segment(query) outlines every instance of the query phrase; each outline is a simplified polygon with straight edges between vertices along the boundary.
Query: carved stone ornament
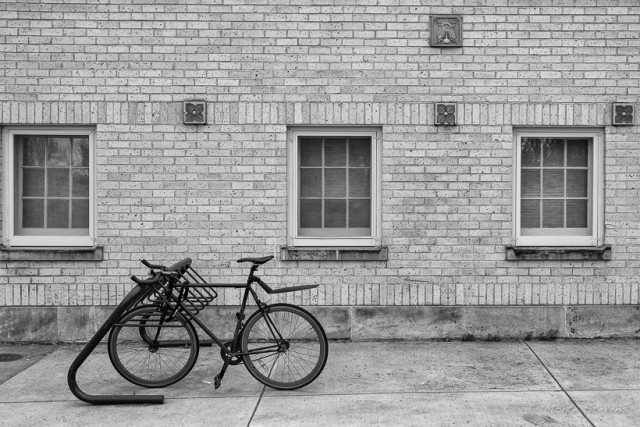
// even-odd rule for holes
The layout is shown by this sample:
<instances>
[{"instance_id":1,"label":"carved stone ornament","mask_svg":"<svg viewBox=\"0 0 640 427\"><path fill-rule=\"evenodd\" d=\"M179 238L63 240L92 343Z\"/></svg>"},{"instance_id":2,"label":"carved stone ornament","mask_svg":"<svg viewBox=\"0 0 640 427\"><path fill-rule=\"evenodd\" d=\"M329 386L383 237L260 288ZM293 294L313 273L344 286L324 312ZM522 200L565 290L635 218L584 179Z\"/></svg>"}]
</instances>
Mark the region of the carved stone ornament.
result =
<instances>
[{"instance_id":1,"label":"carved stone ornament","mask_svg":"<svg viewBox=\"0 0 640 427\"><path fill-rule=\"evenodd\" d=\"M456 104L435 104L435 124L440 125L451 126L456 125Z\"/></svg>"},{"instance_id":2,"label":"carved stone ornament","mask_svg":"<svg viewBox=\"0 0 640 427\"><path fill-rule=\"evenodd\" d=\"M462 47L462 17L459 15L439 15L430 17L431 30L430 45L433 47Z\"/></svg>"},{"instance_id":3,"label":"carved stone ornament","mask_svg":"<svg viewBox=\"0 0 640 427\"><path fill-rule=\"evenodd\" d=\"M616 126L630 126L634 125L634 104L614 103L612 111L612 124Z\"/></svg>"},{"instance_id":4,"label":"carved stone ornament","mask_svg":"<svg viewBox=\"0 0 640 427\"><path fill-rule=\"evenodd\" d=\"M183 101L183 110L184 114L183 118L184 124L199 125L207 124L206 123L207 114L206 109L206 102L201 100L194 100L190 101Z\"/></svg>"}]
</instances>

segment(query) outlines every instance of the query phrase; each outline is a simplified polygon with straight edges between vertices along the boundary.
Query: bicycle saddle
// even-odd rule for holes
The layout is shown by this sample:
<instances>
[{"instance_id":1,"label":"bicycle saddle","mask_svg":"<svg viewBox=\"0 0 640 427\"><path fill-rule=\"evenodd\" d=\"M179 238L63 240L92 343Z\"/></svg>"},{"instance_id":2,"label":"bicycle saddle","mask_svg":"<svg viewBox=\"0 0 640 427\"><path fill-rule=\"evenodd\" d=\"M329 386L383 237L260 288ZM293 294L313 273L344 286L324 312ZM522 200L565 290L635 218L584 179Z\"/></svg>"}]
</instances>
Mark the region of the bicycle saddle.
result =
<instances>
[{"instance_id":1,"label":"bicycle saddle","mask_svg":"<svg viewBox=\"0 0 640 427\"><path fill-rule=\"evenodd\" d=\"M264 256L266 257L256 258L242 258L237 260L238 263L247 262L251 262L256 265L261 265L269 261L275 257L273 256Z\"/></svg>"}]
</instances>

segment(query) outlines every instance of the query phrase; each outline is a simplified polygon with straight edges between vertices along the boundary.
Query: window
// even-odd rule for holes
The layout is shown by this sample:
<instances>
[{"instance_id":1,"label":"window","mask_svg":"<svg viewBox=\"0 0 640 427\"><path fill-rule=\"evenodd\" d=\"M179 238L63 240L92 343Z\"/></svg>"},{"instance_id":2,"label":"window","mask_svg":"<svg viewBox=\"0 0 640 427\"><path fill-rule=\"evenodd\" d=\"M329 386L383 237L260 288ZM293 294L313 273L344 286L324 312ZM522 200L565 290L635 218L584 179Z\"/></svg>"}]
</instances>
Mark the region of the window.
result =
<instances>
[{"instance_id":1,"label":"window","mask_svg":"<svg viewBox=\"0 0 640 427\"><path fill-rule=\"evenodd\" d=\"M16 128L5 128L3 133L5 166L4 175L5 188L4 209L4 245L9 246L94 246L94 225L93 132L85 128Z\"/></svg>"},{"instance_id":2,"label":"window","mask_svg":"<svg viewBox=\"0 0 640 427\"><path fill-rule=\"evenodd\" d=\"M578 130L558 129L556 130L524 130L516 132L517 145L516 156L516 209L515 222L517 245L524 246L596 246L602 244L603 199L602 194L603 137L602 132L595 130Z\"/></svg>"},{"instance_id":3,"label":"window","mask_svg":"<svg viewBox=\"0 0 640 427\"><path fill-rule=\"evenodd\" d=\"M352 129L299 128L290 130L289 173L289 246L378 246L380 242L380 132L376 129Z\"/></svg>"}]
</instances>

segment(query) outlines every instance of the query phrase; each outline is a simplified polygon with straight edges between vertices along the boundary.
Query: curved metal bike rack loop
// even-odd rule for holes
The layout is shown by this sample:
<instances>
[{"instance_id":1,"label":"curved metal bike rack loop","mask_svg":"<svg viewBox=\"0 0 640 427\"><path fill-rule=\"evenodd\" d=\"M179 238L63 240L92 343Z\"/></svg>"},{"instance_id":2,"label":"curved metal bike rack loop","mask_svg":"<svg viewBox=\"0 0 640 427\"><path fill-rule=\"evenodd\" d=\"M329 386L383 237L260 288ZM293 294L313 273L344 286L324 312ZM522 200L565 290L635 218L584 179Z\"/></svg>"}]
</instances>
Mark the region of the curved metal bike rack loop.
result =
<instances>
[{"instance_id":1,"label":"curved metal bike rack loop","mask_svg":"<svg viewBox=\"0 0 640 427\"><path fill-rule=\"evenodd\" d=\"M101 405L120 404L160 404L164 403L164 395L91 395L84 392L80 389L77 383L76 377L78 369L84 362L123 314L130 308L143 298L146 291L142 285L136 285L132 291L127 294L123 300L91 339L85 346L73 362L68 372L68 384L71 391L78 399L91 404Z\"/></svg>"}]
</instances>

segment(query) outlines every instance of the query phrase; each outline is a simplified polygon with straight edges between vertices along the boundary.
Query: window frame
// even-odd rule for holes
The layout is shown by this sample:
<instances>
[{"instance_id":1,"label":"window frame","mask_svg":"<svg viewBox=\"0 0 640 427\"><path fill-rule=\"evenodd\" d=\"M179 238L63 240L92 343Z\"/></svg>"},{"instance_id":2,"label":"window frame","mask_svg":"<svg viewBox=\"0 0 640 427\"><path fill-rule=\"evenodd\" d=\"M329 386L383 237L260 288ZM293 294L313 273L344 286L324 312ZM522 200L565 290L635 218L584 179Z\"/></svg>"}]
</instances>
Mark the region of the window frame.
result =
<instances>
[{"instance_id":1,"label":"window frame","mask_svg":"<svg viewBox=\"0 0 640 427\"><path fill-rule=\"evenodd\" d=\"M288 129L288 197L287 227L288 231L287 243L289 247L379 247L381 243L381 235L382 166L382 129L377 127L293 127ZM350 137L365 136L371 138L371 232L370 236L332 237L300 236L298 232L299 212L299 206L298 202L300 178L298 137L333 137Z\"/></svg>"},{"instance_id":2,"label":"window frame","mask_svg":"<svg viewBox=\"0 0 640 427\"><path fill-rule=\"evenodd\" d=\"M604 245L604 199L603 195L604 181L604 133L602 129L588 128L523 128L514 130L515 149L514 158L514 231L516 246L591 247ZM588 215L591 219L591 234L584 236L565 234L541 235L522 235L521 222L521 202L522 142L522 138L592 138L592 144L590 164L593 169L589 171L591 178L590 184L591 188L589 195L591 202Z\"/></svg>"},{"instance_id":3,"label":"window frame","mask_svg":"<svg viewBox=\"0 0 640 427\"><path fill-rule=\"evenodd\" d=\"M4 168L3 201L3 246L11 247L94 247L96 235L96 206L95 129L87 127L74 127L20 126L6 126L2 130ZM89 141L89 220L88 235L15 235L16 217L16 192L18 184L15 180L16 174L16 157L15 142L17 137L26 135L59 136L87 136Z\"/></svg>"}]
</instances>

